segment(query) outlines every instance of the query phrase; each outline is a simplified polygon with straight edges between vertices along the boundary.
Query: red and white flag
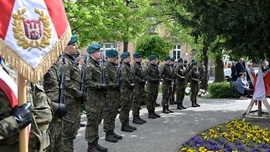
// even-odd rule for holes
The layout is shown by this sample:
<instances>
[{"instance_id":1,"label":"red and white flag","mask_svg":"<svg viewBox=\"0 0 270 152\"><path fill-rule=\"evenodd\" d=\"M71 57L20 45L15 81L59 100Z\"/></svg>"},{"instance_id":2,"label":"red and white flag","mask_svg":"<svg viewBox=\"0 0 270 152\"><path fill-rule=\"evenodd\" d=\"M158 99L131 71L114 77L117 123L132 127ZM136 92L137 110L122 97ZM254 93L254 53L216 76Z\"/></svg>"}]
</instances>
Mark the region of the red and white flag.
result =
<instances>
[{"instance_id":1,"label":"red and white flag","mask_svg":"<svg viewBox=\"0 0 270 152\"><path fill-rule=\"evenodd\" d=\"M17 105L18 105L17 89L17 85L11 77L0 67L0 89L4 92L8 99L12 108L16 106Z\"/></svg>"},{"instance_id":2,"label":"red and white flag","mask_svg":"<svg viewBox=\"0 0 270 152\"><path fill-rule=\"evenodd\" d=\"M256 74L253 70L252 72L251 70L247 65L248 64L244 64L246 65L246 68L247 74L248 74L253 85L254 86L256 78Z\"/></svg>"},{"instance_id":3,"label":"red and white flag","mask_svg":"<svg viewBox=\"0 0 270 152\"><path fill-rule=\"evenodd\" d=\"M264 77L265 86L266 90L266 96L269 96L270 94L270 72L268 71Z\"/></svg>"},{"instance_id":4,"label":"red and white flag","mask_svg":"<svg viewBox=\"0 0 270 152\"><path fill-rule=\"evenodd\" d=\"M262 70L261 65L258 66L260 67L259 70L256 81L254 88L253 100L265 101L266 97L264 78L264 76Z\"/></svg>"},{"instance_id":5,"label":"red and white flag","mask_svg":"<svg viewBox=\"0 0 270 152\"><path fill-rule=\"evenodd\" d=\"M62 0L0 0L0 8L1 12L0 19L0 56L4 58L9 63L20 73L27 79L33 82L37 82L44 75L54 62L56 62L57 58L65 48L71 36L71 32Z\"/></svg>"}]
</instances>

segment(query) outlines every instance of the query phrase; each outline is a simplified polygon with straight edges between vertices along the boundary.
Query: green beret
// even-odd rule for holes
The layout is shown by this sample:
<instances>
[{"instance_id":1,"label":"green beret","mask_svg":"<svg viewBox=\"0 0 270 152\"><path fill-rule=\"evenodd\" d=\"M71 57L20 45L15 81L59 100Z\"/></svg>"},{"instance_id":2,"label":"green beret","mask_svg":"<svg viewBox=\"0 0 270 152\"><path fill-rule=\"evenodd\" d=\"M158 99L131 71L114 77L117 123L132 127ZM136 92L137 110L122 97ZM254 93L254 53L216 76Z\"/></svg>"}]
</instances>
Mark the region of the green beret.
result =
<instances>
[{"instance_id":1,"label":"green beret","mask_svg":"<svg viewBox=\"0 0 270 152\"><path fill-rule=\"evenodd\" d=\"M154 55L150 55L148 58L149 61L156 59L156 56Z\"/></svg>"},{"instance_id":2,"label":"green beret","mask_svg":"<svg viewBox=\"0 0 270 152\"><path fill-rule=\"evenodd\" d=\"M118 52L116 50L112 49L106 51L106 56L110 58L114 58L118 56Z\"/></svg>"},{"instance_id":3,"label":"green beret","mask_svg":"<svg viewBox=\"0 0 270 152\"><path fill-rule=\"evenodd\" d=\"M136 58L141 58L142 56L143 55L139 52L137 52L133 54L133 57Z\"/></svg>"},{"instance_id":4,"label":"green beret","mask_svg":"<svg viewBox=\"0 0 270 152\"><path fill-rule=\"evenodd\" d=\"M69 42L68 41L68 45L76 43L78 41L78 37L74 35L73 34Z\"/></svg>"},{"instance_id":5,"label":"green beret","mask_svg":"<svg viewBox=\"0 0 270 152\"><path fill-rule=\"evenodd\" d=\"M79 55L80 57L80 52L78 50L74 56L76 59Z\"/></svg>"},{"instance_id":6,"label":"green beret","mask_svg":"<svg viewBox=\"0 0 270 152\"><path fill-rule=\"evenodd\" d=\"M171 61L175 61L175 58L171 58Z\"/></svg>"},{"instance_id":7,"label":"green beret","mask_svg":"<svg viewBox=\"0 0 270 152\"><path fill-rule=\"evenodd\" d=\"M191 63L195 61L193 58L191 61Z\"/></svg>"},{"instance_id":8,"label":"green beret","mask_svg":"<svg viewBox=\"0 0 270 152\"><path fill-rule=\"evenodd\" d=\"M170 56L165 56L164 59L164 61L170 60Z\"/></svg>"},{"instance_id":9,"label":"green beret","mask_svg":"<svg viewBox=\"0 0 270 152\"><path fill-rule=\"evenodd\" d=\"M100 50L101 45L99 44L91 44L87 49L88 54L89 53L93 53L99 50Z\"/></svg>"},{"instance_id":10,"label":"green beret","mask_svg":"<svg viewBox=\"0 0 270 152\"><path fill-rule=\"evenodd\" d=\"M193 63L192 61L192 66L195 65L197 65L197 62L195 60Z\"/></svg>"},{"instance_id":11,"label":"green beret","mask_svg":"<svg viewBox=\"0 0 270 152\"><path fill-rule=\"evenodd\" d=\"M183 62L183 59L182 58L178 58L177 62L178 61L179 62Z\"/></svg>"},{"instance_id":12,"label":"green beret","mask_svg":"<svg viewBox=\"0 0 270 152\"><path fill-rule=\"evenodd\" d=\"M123 52L120 57L120 58L124 59L129 57L130 55L130 53L128 52Z\"/></svg>"},{"instance_id":13,"label":"green beret","mask_svg":"<svg viewBox=\"0 0 270 152\"><path fill-rule=\"evenodd\" d=\"M184 63L187 63L187 60L185 60Z\"/></svg>"}]
</instances>

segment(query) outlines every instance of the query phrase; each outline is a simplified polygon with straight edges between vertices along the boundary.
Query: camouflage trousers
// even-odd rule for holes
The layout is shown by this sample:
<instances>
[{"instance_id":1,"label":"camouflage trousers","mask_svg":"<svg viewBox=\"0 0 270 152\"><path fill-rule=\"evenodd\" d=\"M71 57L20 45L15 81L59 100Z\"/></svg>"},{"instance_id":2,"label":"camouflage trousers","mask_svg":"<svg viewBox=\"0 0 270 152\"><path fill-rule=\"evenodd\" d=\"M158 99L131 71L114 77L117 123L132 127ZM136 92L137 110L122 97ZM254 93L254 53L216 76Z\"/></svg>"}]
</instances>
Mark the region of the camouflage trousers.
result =
<instances>
[{"instance_id":1,"label":"camouflage trousers","mask_svg":"<svg viewBox=\"0 0 270 152\"><path fill-rule=\"evenodd\" d=\"M169 99L170 95L169 92L171 85L171 83L168 83L163 81L162 86L162 106L167 106L168 104Z\"/></svg>"},{"instance_id":2,"label":"camouflage trousers","mask_svg":"<svg viewBox=\"0 0 270 152\"><path fill-rule=\"evenodd\" d=\"M191 90L191 94L190 98L191 102L196 102L197 101L197 97L199 89L199 84L196 82L191 82L190 85Z\"/></svg>"},{"instance_id":3,"label":"camouflage trousers","mask_svg":"<svg viewBox=\"0 0 270 152\"><path fill-rule=\"evenodd\" d=\"M115 129L115 119L117 115L118 111L120 95L120 91L118 90L108 90L106 96L106 101L104 109L104 115L103 126L104 132L110 131Z\"/></svg>"},{"instance_id":4,"label":"camouflage trousers","mask_svg":"<svg viewBox=\"0 0 270 152\"><path fill-rule=\"evenodd\" d=\"M66 152L73 152L74 150L74 144L73 140L76 138L78 131L80 127L81 109L81 104L80 100L77 100L72 97L73 96L68 95L66 100L65 102L67 111L67 115L63 117L62 128L62 143L63 151Z\"/></svg>"},{"instance_id":5,"label":"camouflage trousers","mask_svg":"<svg viewBox=\"0 0 270 152\"><path fill-rule=\"evenodd\" d=\"M138 84L139 85L135 85L135 87L133 91L132 106L132 112L133 116L138 116L139 114L139 112L141 108L141 104L144 96L143 97L144 91L144 85Z\"/></svg>"},{"instance_id":6,"label":"camouflage trousers","mask_svg":"<svg viewBox=\"0 0 270 152\"><path fill-rule=\"evenodd\" d=\"M148 81L146 90L147 96L146 94L147 100L147 105L146 105L148 110L151 110L155 108L155 104L158 96L159 87L159 83L153 82L155 83L149 82Z\"/></svg>"},{"instance_id":7,"label":"camouflage trousers","mask_svg":"<svg viewBox=\"0 0 270 152\"><path fill-rule=\"evenodd\" d=\"M49 147L47 148L47 152L61 152L63 151L62 146L62 117L57 115L55 115L52 120L49 126L49 130L51 134L51 143Z\"/></svg>"},{"instance_id":8,"label":"camouflage trousers","mask_svg":"<svg viewBox=\"0 0 270 152\"><path fill-rule=\"evenodd\" d=\"M105 101L105 95L103 91L87 91L86 94L86 105L85 103L86 108L87 122L85 133L85 138L87 142L91 143L98 139L99 138L98 131L98 127L101 122L103 117L103 113Z\"/></svg>"},{"instance_id":9,"label":"camouflage trousers","mask_svg":"<svg viewBox=\"0 0 270 152\"><path fill-rule=\"evenodd\" d=\"M176 86L176 103L178 104L182 104L185 96L185 82L181 83L177 83Z\"/></svg>"},{"instance_id":10,"label":"camouflage trousers","mask_svg":"<svg viewBox=\"0 0 270 152\"><path fill-rule=\"evenodd\" d=\"M129 88L123 87L121 87L121 109L120 113L119 118L122 123L128 121L129 121L129 113L131 109L132 103L133 90Z\"/></svg>"}]
</instances>

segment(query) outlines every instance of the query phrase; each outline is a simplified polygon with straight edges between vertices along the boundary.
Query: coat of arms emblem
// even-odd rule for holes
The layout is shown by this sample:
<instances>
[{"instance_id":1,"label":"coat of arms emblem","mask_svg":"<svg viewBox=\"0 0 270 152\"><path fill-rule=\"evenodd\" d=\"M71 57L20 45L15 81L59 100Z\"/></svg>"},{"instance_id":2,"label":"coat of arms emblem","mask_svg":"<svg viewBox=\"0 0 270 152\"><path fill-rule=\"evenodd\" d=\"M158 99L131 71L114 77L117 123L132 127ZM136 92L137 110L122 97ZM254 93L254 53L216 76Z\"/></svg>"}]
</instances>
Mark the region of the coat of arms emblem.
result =
<instances>
[{"instance_id":1,"label":"coat of arms emblem","mask_svg":"<svg viewBox=\"0 0 270 152\"><path fill-rule=\"evenodd\" d=\"M39 14L40 15L39 19L36 20L32 19L25 19L24 14L27 11L26 8L21 8L23 9L18 9L17 13L14 13L12 16L14 20L12 24L14 27L13 26L14 37L17 41L18 46L20 46L24 49L28 49L29 52L32 48L36 48L40 50L41 50L50 44L50 38L52 38L52 31L50 25L49 17L47 13L46 15L42 10L35 9L35 13Z\"/></svg>"}]
</instances>

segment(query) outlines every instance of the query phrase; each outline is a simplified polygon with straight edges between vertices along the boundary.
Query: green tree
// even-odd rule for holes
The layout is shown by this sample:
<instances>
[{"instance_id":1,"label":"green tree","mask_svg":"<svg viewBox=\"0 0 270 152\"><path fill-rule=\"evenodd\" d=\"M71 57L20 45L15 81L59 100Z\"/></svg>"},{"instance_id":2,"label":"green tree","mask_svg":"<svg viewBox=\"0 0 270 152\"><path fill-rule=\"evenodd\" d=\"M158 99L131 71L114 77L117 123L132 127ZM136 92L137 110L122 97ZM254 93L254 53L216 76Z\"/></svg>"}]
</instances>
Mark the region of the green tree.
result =
<instances>
[{"instance_id":1,"label":"green tree","mask_svg":"<svg viewBox=\"0 0 270 152\"><path fill-rule=\"evenodd\" d=\"M131 40L143 31L146 20L144 14L145 10L149 7L147 0L135 0L137 1L129 0L117 0L113 1L107 0L76 0L78 1L70 0L64 0L65 7L72 31L72 33L78 35L80 39L80 46L85 46L94 41L104 42L105 41L122 41L127 42Z\"/></svg>"},{"instance_id":2,"label":"green tree","mask_svg":"<svg viewBox=\"0 0 270 152\"><path fill-rule=\"evenodd\" d=\"M173 48L173 44L165 39L158 36L146 36L146 37L139 39L136 43L136 52L140 52L142 53L144 58L146 58L151 55L156 55L158 59L163 59L164 56L169 55L169 51Z\"/></svg>"}]
</instances>

